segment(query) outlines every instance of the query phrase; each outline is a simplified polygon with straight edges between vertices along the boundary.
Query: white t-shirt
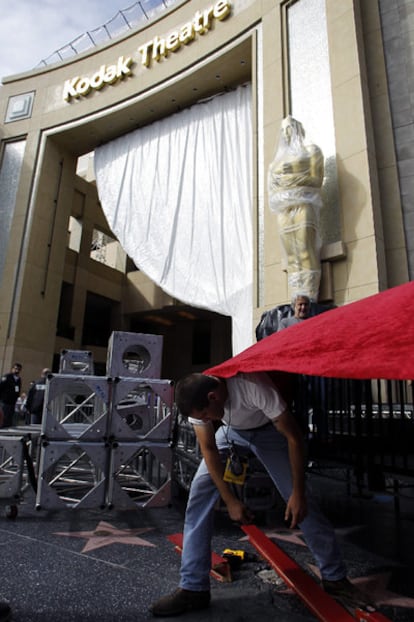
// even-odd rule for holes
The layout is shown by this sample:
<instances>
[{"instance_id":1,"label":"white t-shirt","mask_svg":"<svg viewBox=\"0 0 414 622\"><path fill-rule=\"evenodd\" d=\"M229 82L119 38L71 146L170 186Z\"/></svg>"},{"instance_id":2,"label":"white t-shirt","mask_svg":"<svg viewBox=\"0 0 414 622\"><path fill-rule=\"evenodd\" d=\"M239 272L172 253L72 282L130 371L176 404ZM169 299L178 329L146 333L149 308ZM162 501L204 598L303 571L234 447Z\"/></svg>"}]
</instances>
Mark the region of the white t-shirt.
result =
<instances>
[{"instance_id":1,"label":"white t-shirt","mask_svg":"<svg viewBox=\"0 0 414 622\"><path fill-rule=\"evenodd\" d=\"M246 374L242 373L226 379L228 394L224 407L223 422L237 429L246 429L259 428L276 419L285 411L286 405L266 373L260 372ZM194 425L209 425L209 422L205 422L189 417L188 421Z\"/></svg>"}]
</instances>

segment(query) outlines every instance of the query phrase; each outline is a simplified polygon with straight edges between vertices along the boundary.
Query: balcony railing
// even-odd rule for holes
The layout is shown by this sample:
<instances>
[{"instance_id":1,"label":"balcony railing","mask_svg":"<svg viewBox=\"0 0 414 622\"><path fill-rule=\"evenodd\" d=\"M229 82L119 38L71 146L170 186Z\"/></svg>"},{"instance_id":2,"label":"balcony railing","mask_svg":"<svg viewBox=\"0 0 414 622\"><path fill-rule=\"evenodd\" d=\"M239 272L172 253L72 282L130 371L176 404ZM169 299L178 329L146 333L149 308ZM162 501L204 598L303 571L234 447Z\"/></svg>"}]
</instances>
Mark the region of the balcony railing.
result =
<instances>
[{"instance_id":1,"label":"balcony railing","mask_svg":"<svg viewBox=\"0 0 414 622\"><path fill-rule=\"evenodd\" d=\"M140 0L126 8L121 10L112 18L104 24L90 31L83 33L71 41L54 52L45 59L41 60L36 67L37 68L67 60L92 48L105 43L123 34L127 31L137 28L156 18L160 15L167 9L177 3L178 0Z\"/></svg>"}]
</instances>

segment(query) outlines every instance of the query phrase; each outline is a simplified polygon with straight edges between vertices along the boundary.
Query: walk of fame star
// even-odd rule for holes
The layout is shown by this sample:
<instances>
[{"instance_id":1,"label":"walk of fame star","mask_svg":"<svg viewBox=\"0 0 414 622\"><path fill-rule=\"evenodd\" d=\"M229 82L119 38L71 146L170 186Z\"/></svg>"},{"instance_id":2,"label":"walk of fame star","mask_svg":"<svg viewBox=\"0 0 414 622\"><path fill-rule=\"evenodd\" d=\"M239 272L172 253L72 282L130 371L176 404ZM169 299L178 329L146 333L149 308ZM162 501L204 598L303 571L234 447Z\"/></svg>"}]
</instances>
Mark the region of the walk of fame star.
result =
<instances>
[{"instance_id":1,"label":"walk of fame star","mask_svg":"<svg viewBox=\"0 0 414 622\"><path fill-rule=\"evenodd\" d=\"M384 605L410 608L414 608L414 598L400 595L387 589L391 576L391 572L372 574L350 579L353 584L369 595L371 600L378 606ZM302 547L307 545L301 537L304 534L299 530L270 529L263 531L269 539L276 539L298 545ZM348 528L338 529L334 531L342 536L344 536L361 529L361 525ZM293 594L293 590L285 584L285 588L279 585L278 590L279 593ZM309 568L319 579L321 578L319 570L316 566L308 564ZM244 536L239 540L249 540L248 536Z\"/></svg>"},{"instance_id":2,"label":"walk of fame star","mask_svg":"<svg viewBox=\"0 0 414 622\"><path fill-rule=\"evenodd\" d=\"M303 547L307 546L305 542L302 537L303 533L298 529L293 530L281 529L265 529L263 530L266 536L271 539L278 539L282 541L298 545ZM361 529L363 526L355 526L351 527L343 528L339 529L335 529L335 533L343 537ZM248 540L248 536L245 536L240 539L243 540Z\"/></svg>"},{"instance_id":3,"label":"walk of fame star","mask_svg":"<svg viewBox=\"0 0 414 622\"><path fill-rule=\"evenodd\" d=\"M294 544L305 547L307 546L303 539L301 537L303 533L299 530L286 530L280 529L266 530L262 530L268 538L273 539L271 538L277 539ZM243 536L240 540L247 540L250 538L248 536Z\"/></svg>"},{"instance_id":4,"label":"walk of fame star","mask_svg":"<svg viewBox=\"0 0 414 622\"><path fill-rule=\"evenodd\" d=\"M83 538L87 540L85 545L81 552L85 552L107 546L114 543L119 543L138 546L156 547L155 545L137 536L152 530L154 528L119 529L104 521L100 521L96 528L92 531L55 532L54 535Z\"/></svg>"},{"instance_id":5,"label":"walk of fame star","mask_svg":"<svg viewBox=\"0 0 414 622\"><path fill-rule=\"evenodd\" d=\"M414 609L414 598L400 595L387 589L389 583L391 578L391 572L382 572L384 573L372 574L354 578L350 578L351 583L358 587L361 591L368 595L370 599L377 607L383 605L410 608ZM313 565L308 566L316 576L320 577L319 569Z\"/></svg>"}]
</instances>

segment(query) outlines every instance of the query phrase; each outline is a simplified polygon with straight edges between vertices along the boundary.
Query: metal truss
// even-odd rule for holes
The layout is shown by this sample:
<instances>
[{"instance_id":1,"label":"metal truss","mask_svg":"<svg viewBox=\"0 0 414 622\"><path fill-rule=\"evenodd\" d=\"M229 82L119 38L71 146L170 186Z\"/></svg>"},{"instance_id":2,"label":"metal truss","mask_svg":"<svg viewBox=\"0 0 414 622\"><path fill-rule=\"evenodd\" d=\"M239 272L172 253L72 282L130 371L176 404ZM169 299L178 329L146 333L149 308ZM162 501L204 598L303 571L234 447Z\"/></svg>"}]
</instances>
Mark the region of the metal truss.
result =
<instances>
[{"instance_id":1,"label":"metal truss","mask_svg":"<svg viewBox=\"0 0 414 622\"><path fill-rule=\"evenodd\" d=\"M171 495L172 446L172 432L174 413L174 400L173 383L168 380L140 378L116 378L86 375L82 376L59 374L48 377L42 422L40 456L37 467L38 479L36 506L40 509L131 507L161 506L169 503Z\"/></svg>"}]
</instances>

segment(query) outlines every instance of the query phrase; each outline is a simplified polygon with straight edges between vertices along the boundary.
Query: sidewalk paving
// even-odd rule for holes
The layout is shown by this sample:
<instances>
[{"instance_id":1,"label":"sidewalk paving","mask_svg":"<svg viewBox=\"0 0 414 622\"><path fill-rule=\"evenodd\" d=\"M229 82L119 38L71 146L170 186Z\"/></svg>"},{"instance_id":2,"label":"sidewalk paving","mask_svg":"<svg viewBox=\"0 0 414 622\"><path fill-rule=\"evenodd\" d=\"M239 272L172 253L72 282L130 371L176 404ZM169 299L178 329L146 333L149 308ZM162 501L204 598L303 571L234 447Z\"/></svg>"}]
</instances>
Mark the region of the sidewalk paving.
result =
<instances>
[{"instance_id":1,"label":"sidewalk paving","mask_svg":"<svg viewBox=\"0 0 414 622\"><path fill-rule=\"evenodd\" d=\"M150 603L177 587L180 558L167 536L183 531L183 503L175 498L171 507L130 511L94 510L36 511L33 494L28 492L19 507L16 520L0 517L1 598L10 601L14 622L138 622L154 619L148 611ZM334 524L348 565L350 578L379 601L380 611L394 622L410 622L414 619L414 497L402 503L400 518L396 518L391 497L376 494L367 499L346 495L345 485L318 476L312 478L313 488L318 491L323 508ZM212 579L212 606L207 610L187 614L178 618L190 622L271 622L313 622L315 618L295 594L268 572L269 565L260 559L254 562L247 562L234 572L232 583L221 583ZM286 530L277 512L258 525L280 546L310 572L314 572L313 560L298 531ZM226 547L256 553L239 526L232 523L225 513L218 512L213 547L220 555Z\"/></svg>"}]
</instances>

